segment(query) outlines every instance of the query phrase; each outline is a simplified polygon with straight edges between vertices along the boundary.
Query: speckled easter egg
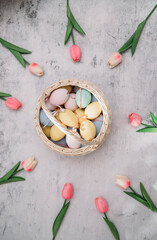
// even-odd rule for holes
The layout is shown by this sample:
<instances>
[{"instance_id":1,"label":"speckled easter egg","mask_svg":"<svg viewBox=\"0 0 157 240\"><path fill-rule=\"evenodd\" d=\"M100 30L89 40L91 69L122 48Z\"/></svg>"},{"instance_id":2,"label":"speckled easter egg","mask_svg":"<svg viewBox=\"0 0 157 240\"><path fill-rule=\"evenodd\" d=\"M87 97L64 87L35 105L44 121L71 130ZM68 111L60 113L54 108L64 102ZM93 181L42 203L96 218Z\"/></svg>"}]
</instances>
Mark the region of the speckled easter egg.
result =
<instances>
[{"instance_id":1,"label":"speckled easter egg","mask_svg":"<svg viewBox=\"0 0 157 240\"><path fill-rule=\"evenodd\" d=\"M62 138L61 140L57 141L51 141L53 142L57 145L59 145L61 147L68 148L67 144L66 143L66 137Z\"/></svg>"},{"instance_id":2,"label":"speckled easter egg","mask_svg":"<svg viewBox=\"0 0 157 240\"><path fill-rule=\"evenodd\" d=\"M67 89L69 93L72 91L72 86L70 85L66 85L68 86L61 87Z\"/></svg>"},{"instance_id":3,"label":"speckled easter egg","mask_svg":"<svg viewBox=\"0 0 157 240\"><path fill-rule=\"evenodd\" d=\"M39 120L41 124L45 126L45 125L48 126L52 126L53 124L50 119L46 116L45 112L41 109L39 115Z\"/></svg>"},{"instance_id":4,"label":"speckled easter egg","mask_svg":"<svg viewBox=\"0 0 157 240\"><path fill-rule=\"evenodd\" d=\"M100 103L97 101L98 102L94 102L88 105L85 110L85 114L87 118L88 119L92 119L90 120L97 118L100 114L102 110Z\"/></svg>"},{"instance_id":5,"label":"speckled easter egg","mask_svg":"<svg viewBox=\"0 0 157 240\"><path fill-rule=\"evenodd\" d=\"M50 133L51 127L47 126L46 127L42 126L42 129L45 135L49 138L50 137Z\"/></svg>"},{"instance_id":6,"label":"speckled easter egg","mask_svg":"<svg viewBox=\"0 0 157 240\"><path fill-rule=\"evenodd\" d=\"M63 137L64 139L65 133L60 130L56 125L53 125L51 128L50 132L50 136L53 141L58 141L62 139ZM66 127L63 123L62 125L66 128Z\"/></svg>"},{"instance_id":7,"label":"speckled easter egg","mask_svg":"<svg viewBox=\"0 0 157 240\"><path fill-rule=\"evenodd\" d=\"M75 111L77 109L77 105L75 99L76 94L75 93L71 93L70 95L69 93L69 98L68 99L64 105L65 108L70 110Z\"/></svg>"},{"instance_id":8,"label":"speckled easter egg","mask_svg":"<svg viewBox=\"0 0 157 240\"><path fill-rule=\"evenodd\" d=\"M63 88L61 88L54 90L51 94L49 100L49 102L53 105L58 106L62 105L67 101L69 97L69 93L67 89Z\"/></svg>"},{"instance_id":9,"label":"speckled easter egg","mask_svg":"<svg viewBox=\"0 0 157 240\"><path fill-rule=\"evenodd\" d=\"M88 141L92 140L96 135L96 128L94 124L89 120L85 120L81 123L80 128L80 133L83 138Z\"/></svg>"},{"instance_id":10,"label":"speckled easter egg","mask_svg":"<svg viewBox=\"0 0 157 240\"><path fill-rule=\"evenodd\" d=\"M87 106L91 101L91 94L88 90L84 89L82 89L80 88L76 93L76 102L79 108L83 108L87 107Z\"/></svg>"},{"instance_id":11,"label":"speckled easter egg","mask_svg":"<svg viewBox=\"0 0 157 240\"><path fill-rule=\"evenodd\" d=\"M81 144L76 140L67 135L66 136L66 142L69 148L73 149L77 149L81 147ZM78 136L79 138L80 136L78 132L77 132L73 133Z\"/></svg>"},{"instance_id":12,"label":"speckled easter egg","mask_svg":"<svg viewBox=\"0 0 157 240\"><path fill-rule=\"evenodd\" d=\"M76 116L71 110L67 109L66 108L64 112L60 112L59 115L59 117L62 123L63 123L67 126L72 127L76 127L77 129L78 125L78 120Z\"/></svg>"},{"instance_id":13,"label":"speckled easter egg","mask_svg":"<svg viewBox=\"0 0 157 240\"><path fill-rule=\"evenodd\" d=\"M92 121L94 124L96 128L96 137L98 135L101 129L103 122L103 116L102 113L99 117L98 115L98 118L97 118Z\"/></svg>"}]
</instances>

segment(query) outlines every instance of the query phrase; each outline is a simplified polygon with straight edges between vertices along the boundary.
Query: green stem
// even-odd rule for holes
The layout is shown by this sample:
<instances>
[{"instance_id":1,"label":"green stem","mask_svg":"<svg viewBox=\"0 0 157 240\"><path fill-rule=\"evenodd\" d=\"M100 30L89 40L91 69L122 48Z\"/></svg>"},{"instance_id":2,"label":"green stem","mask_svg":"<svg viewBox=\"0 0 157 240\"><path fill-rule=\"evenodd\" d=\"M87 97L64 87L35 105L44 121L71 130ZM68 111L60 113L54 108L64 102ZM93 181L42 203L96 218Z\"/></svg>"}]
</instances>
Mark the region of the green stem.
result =
<instances>
[{"instance_id":1,"label":"green stem","mask_svg":"<svg viewBox=\"0 0 157 240\"><path fill-rule=\"evenodd\" d=\"M137 194L135 190L130 186L129 187L131 190L133 192L138 195L140 194Z\"/></svg>"},{"instance_id":2,"label":"green stem","mask_svg":"<svg viewBox=\"0 0 157 240\"><path fill-rule=\"evenodd\" d=\"M0 97L1 100L5 101L7 100L3 97Z\"/></svg>"},{"instance_id":3,"label":"green stem","mask_svg":"<svg viewBox=\"0 0 157 240\"><path fill-rule=\"evenodd\" d=\"M67 6L69 6L69 0L67 0Z\"/></svg>"},{"instance_id":4,"label":"green stem","mask_svg":"<svg viewBox=\"0 0 157 240\"><path fill-rule=\"evenodd\" d=\"M72 37L73 45L75 45L75 42L73 32L73 28L71 33Z\"/></svg>"},{"instance_id":5,"label":"green stem","mask_svg":"<svg viewBox=\"0 0 157 240\"><path fill-rule=\"evenodd\" d=\"M155 10L157 7L157 3L155 6L146 18L145 20L146 22Z\"/></svg>"},{"instance_id":6,"label":"green stem","mask_svg":"<svg viewBox=\"0 0 157 240\"><path fill-rule=\"evenodd\" d=\"M66 201L68 200L65 200L63 204L63 208L66 204Z\"/></svg>"},{"instance_id":7,"label":"green stem","mask_svg":"<svg viewBox=\"0 0 157 240\"><path fill-rule=\"evenodd\" d=\"M18 170L12 175L15 175L20 172L24 170L24 168L22 168Z\"/></svg>"},{"instance_id":8,"label":"green stem","mask_svg":"<svg viewBox=\"0 0 157 240\"><path fill-rule=\"evenodd\" d=\"M108 219L107 215L108 214L104 213L105 218Z\"/></svg>"}]
</instances>

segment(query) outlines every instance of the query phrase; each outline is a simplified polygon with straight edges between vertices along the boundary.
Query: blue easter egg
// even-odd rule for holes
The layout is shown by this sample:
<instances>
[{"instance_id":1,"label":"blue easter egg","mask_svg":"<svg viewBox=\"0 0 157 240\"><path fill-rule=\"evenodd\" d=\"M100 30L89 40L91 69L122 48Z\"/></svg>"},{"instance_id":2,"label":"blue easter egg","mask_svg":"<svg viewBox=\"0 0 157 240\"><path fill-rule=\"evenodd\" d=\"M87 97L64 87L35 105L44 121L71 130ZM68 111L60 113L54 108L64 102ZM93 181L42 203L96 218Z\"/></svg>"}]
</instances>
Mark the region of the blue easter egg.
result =
<instances>
[{"instance_id":1,"label":"blue easter egg","mask_svg":"<svg viewBox=\"0 0 157 240\"><path fill-rule=\"evenodd\" d=\"M48 118L43 110L40 110L39 116L39 120L42 125L45 126L52 126L53 124L49 118Z\"/></svg>"},{"instance_id":2,"label":"blue easter egg","mask_svg":"<svg viewBox=\"0 0 157 240\"><path fill-rule=\"evenodd\" d=\"M60 146L61 147L67 148L68 147L66 143L66 137L64 137L64 138L58 141L51 141L54 143Z\"/></svg>"},{"instance_id":3,"label":"blue easter egg","mask_svg":"<svg viewBox=\"0 0 157 240\"><path fill-rule=\"evenodd\" d=\"M77 104L79 108L86 108L91 101L91 93L87 90L82 88L82 89L80 88L76 93L76 98L75 96L76 104Z\"/></svg>"},{"instance_id":4,"label":"blue easter egg","mask_svg":"<svg viewBox=\"0 0 157 240\"><path fill-rule=\"evenodd\" d=\"M103 115L102 114L91 122L95 123L94 124L96 128L96 137L98 135L101 129L103 122Z\"/></svg>"},{"instance_id":5,"label":"blue easter egg","mask_svg":"<svg viewBox=\"0 0 157 240\"><path fill-rule=\"evenodd\" d=\"M92 97L91 102L95 102L98 101L96 97L92 94Z\"/></svg>"}]
</instances>

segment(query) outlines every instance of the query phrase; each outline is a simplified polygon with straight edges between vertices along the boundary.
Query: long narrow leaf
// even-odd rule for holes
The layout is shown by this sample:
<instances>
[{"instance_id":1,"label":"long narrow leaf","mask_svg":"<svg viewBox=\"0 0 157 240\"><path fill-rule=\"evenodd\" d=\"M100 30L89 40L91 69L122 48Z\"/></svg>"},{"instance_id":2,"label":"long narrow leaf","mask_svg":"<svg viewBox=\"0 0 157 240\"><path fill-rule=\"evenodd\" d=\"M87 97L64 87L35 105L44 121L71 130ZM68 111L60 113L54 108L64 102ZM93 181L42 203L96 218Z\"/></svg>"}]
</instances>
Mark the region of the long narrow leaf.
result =
<instances>
[{"instance_id":1,"label":"long narrow leaf","mask_svg":"<svg viewBox=\"0 0 157 240\"><path fill-rule=\"evenodd\" d=\"M150 111L150 115L152 119L152 121L157 128L157 119L153 113L151 112Z\"/></svg>"},{"instance_id":2,"label":"long narrow leaf","mask_svg":"<svg viewBox=\"0 0 157 240\"><path fill-rule=\"evenodd\" d=\"M143 29L146 23L146 20L145 20L139 24L137 28L136 33L133 39L132 48L131 47L132 57L134 55L137 45L141 35Z\"/></svg>"},{"instance_id":3,"label":"long narrow leaf","mask_svg":"<svg viewBox=\"0 0 157 240\"><path fill-rule=\"evenodd\" d=\"M152 211L153 211L157 208L156 207L149 195L146 190L143 184L140 182L140 186L141 192L144 198L145 198L149 205Z\"/></svg>"},{"instance_id":4,"label":"long narrow leaf","mask_svg":"<svg viewBox=\"0 0 157 240\"><path fill-rule=\"evenodd\" d=\"M69 6L67 6L67 16L68 18L71 22L73 26L77 31L83 35L85 35L85 33L74 17L71 11Z\"/></svg>"},{"instance_id":5,"label":"long narrow leaf","mask_svg":"<svg viewBox=\"0 0 157 240\"><path fill-rule=\"evenodd\" d=\"M19 52L25 54L30 54L31 52L31 51L21 48L15 45L8 42L1 38L0 37L0 41L2 45L9 49L11 49Z\"/></svg>"},{"instance_id":6,"label":"long narrow leaf","mask_svg":"<svg viewBox=\"0 0 157 240\"><path fill-rule=\"evenodd\" d=\"M0 182L0 185L9 183L14 182L25 181L25 179L21 177L15 176L17 177L12 177L9 179L2 182Z\"/></svg>"},{"instance_id":7,"label":"long narrow leaf","mask_svg":"<svg viewBox=\"0 0 157 240\"><path fill-rule=\"evenodd\" d=\"M73 28L71 21L68 19L67 29L66 32L64 44L66 44L69 39L70 36L72 31L72 26Z\"/></svg>"},{"instance_id":8,"label":"long narrow leaf","mask_svg":"<svg viewBox=\"0 0 157 240\"><path fill-rule=\"evenodd\" d=\"M107 218L103 217L103 218L107 224L114 237L116 240L120 240L119 232L118 231L116 227L113 223L114 222L109 221Z\"/></svg>"},{"instance_id":9,"label":"long narrow leaf","mask_svg":"<svg viewBox=\"0 0 157 240\"><path fill-rule=\"evenodd\" d=\"M149 132L156 133L157 131L157 127L148 127L144 128L136 131L139 132Z\"/></svg>"},{"instance_id":10,"label":"long narrow leaf","mask_svg":"<svg viewBox=\"0 0 157 240\"><path fill-rule=\"evenodd\" d=\"M20 160L10 171L1 178L0 179L0 183L9 179L13 174L19 167L20 165Z\"/></svg>"},{"instance_id":11,"label":"long narrow leaf","mask_svg":"<svg viewBox=\"0 0 157 240\"><path fill-rule=\"evenodd\" d=\"M120 54L122 53L131 47L132 45L133 40L136 33L136 30L134 33L130 38L118 51Z\"/></svg>"},{"instance_id":12,"label":"long narrow leaf","mask_svg":"<svg viewBox=\"0 0 157 240\"><path fill-rule=\"evenodd\" d=\"M54 240L59 229L65 215L69 206L70 202L70 201L63 207L62 208L57 216L55 220L52 228L53 236L53 240Z\"/></svg>"},{"instance_id":13,"label":"long narrow leaf","mask_svg":"<svg viewBox=\"0 0 157 240\"><path fill-rule=\"evenodd\" d=\"M11 94L0 92L0 97L10 97L11 95Z\"/></svg>"},{"instance_id":14,"label":"long narrow leaf","mask_svg":"<svg viewBox=\"0 0 157 240\"><path fill-rule=\"evenodd\" d=\"M155 127L147 124L142 123L140 124L147 127L152 127L150 128Z\"/></svg>"},{"instance_id":15,"label":"long narrow leaf","mask_svg":"<svg viewBox=\"0 0 157 240\"><path fill-rule=\"evenodd\" d=\"M20 53L14 50L10 49L9 49L11 52L17 59L22 65L25 69L26 65L25 61Z\"/></svg>"},{"instance_id":16,"label":"long narrow leaf","mask_svg":"<svg viewBox=\"0 0 157 240\"><path fill-rule=\"evenodd\" d=\"M146 201L141 197L140 197L135 194L131 192L128 192L124 191L124 193L133 198L139 202L141 203L148 208L150 208L149 204L146 202L148 201Z\"/></svg>"}]
</instances>

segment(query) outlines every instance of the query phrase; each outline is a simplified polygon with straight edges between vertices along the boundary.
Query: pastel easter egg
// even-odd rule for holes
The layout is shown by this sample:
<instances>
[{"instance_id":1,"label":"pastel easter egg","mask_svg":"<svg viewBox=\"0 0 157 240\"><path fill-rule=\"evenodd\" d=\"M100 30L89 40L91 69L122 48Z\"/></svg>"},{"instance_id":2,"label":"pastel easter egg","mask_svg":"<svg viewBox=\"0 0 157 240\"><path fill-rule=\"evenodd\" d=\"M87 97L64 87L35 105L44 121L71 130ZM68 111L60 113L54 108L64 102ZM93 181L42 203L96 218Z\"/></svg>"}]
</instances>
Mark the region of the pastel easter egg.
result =
<instances>
[{"instance_id":1,"label":"pastel easter egg","mask_svg":"<svg viewBox=\"0 0 157 240\"><path fill-rule=\"evenodd\" d=\"M84 116L84 110L79 108L77 108L74 113L75 113L78 119L79 123L81 123L84 119L85 121Z\"/></svg>"},{"instance_id":2,"label":"pastel easter egg","mask_svg":"<svg viewBox=\"0 0 157 240\"><path fill-rule=\"evenodd\" d=\"M59 112L55 114L55 118L59 121L60 121Z\"/></svg>"},{"instance_id":3,"label":"pastel easter egg","mask_svg":"<svg viewBox=\"0 0 157 240\"><path fill-rule=\"evenodd\" d=\"M66 142L69 148L73 149L77 149L81 147L81 143L80 143L76 140L67 135L66 136ZM78 136L79 138L80 136L78 132L77 132L73 133Z\"/></svg>"},{"instance_id":4,"label":"pastel easter egg","mask_svg":"<svg viewBox=\"0 0 157 240\"><path fill-rule=\"evenodd\" d=\"M56 125L53 125L51 128L50 132L50 136L53 141L58 141L62 139L63 137L64 139L65 133L60 130ZM62 125L66 128L66 127L63 123Z\"/></svg>"},{"instance_id":5,"label":"pastel easter egg","mask_svg":"<svg viewBox=\"0 0 157 240\"><path fill-rule=\"evenodd\" d=\"M85 114L87 118L88 119L92 119L90 120L97 118L100 114L102 110L100 103L97 101L98 102L94 102L88 105L85 110Z\"/></svg>"},{"instance_id":6,"label":"pastel easter egg","mask_svg":"<svg viewBox=\"0 0 157 240\"><path fill-rule=\"evenodd\" d=\"M49 100L49 102L53 105L59 106L62 105L67 101L69 97L69 93L67 89L63 88L61 88L54 90L51 94Z\"/></svg>"},{"instance_id":7,"label":"pastel easter egg","mask_svg":"<svg viewBox=\"0 0 157 240\"><path fill-rule=\"evenodd\" d=\"M41 109L39 115L39 120L41 124L45 126L45 125L48 126L52 126L53 124L49 118L48 118L43 110L44 109Z\"/></svg>"},{"instance_id":8,"label":"pastel easter egg","mask_svg":"<svg viewBox=\"0 0 157 240\"><path fill-rule=\"evenodd\" d=\"M71 85L68 85L63 87L63 88L67 89L69 93L72 91L72 86Z\"/></svg>"},{"instance_id":9,"label":"pastel easter egg","mask_svg":"<svg viewBox=\"0 0 157 240\"><path fill-rule=\"evenodd\" d=\"M56 106L51 104L49 101L49 98L46 102L45 100L45 104L50 111L51 111L55 110Z\"/></svg>"},{"instance_id":10,"label":"pastel easter egg","mask_svg":"<svg viewBox=\"0 0 157 240\"><path fill-rule=\"evenodd\" d=\"M95 102L98 101L96 97L92 94L92 97L91 102Z\"/></svg>"},{"instance_id":11,"label":"pastel easter egg","mask_svg":"<svg viewBox=\"0 0 157 240\"><path fill-rule=\"evenodd\" d=\"M91 94L88 90L84 89L82 89L80 88L76 93L76 102L78 106L78 107L83 108L87 107L87 106L91 101Z\"/></svg>"},{"instance_id":12,"label":"pastel easter egg","mask_svg":"<svg viewBox=\"0 0 157 240\"><path fill-rule=\"evenodd\" d=\"M68 148L67 144L66 143L66 137L62 138L61 140L57 141L51 141L53 142L57 145L59 145L61 147Z\"/></svg>"},{"instance_id":13,"label":"pastel easter egg","mask_svg":"<svg viewBox=\"0 0 157 240\"><path fill-rule=\"evenodd\" d=\"M81 87L75 86L74 85L73 91L76 93L80 88Z\"/></svg>"},{"instance_id":14,"label":"pastel easter egg","mask_svg":"<svg viewBox=\"0 0 157 240\"><path fill-rule=\"evenodd\" d=\"M61 122L70 127L76 127L77 129L78 125L78 120L76 116L72 111L68 109L64 109L64 111L59 113L59 117L61 121Z\"/></svg>"},{"instance_id":15,"label":"pastel easter egg","mask_svg":"<svg viewBox=\"0 0 157 240\"><path fill-rule=\"evenodd\" d=\"M65 108L70 110L75 111L77 109L77 105L75 99L76 94L75 93L71 93L70 95L69 93L69 98L68 99L64 105Z\"/></svg>"},{"instance_id":16,"label":"pastel easter egg","mask_svg":"<svg viewBox=\"0 0 157 240\"><path fill-rule=\"evenodd\" d=\"M47 127L42 126L42 129L45 135L49 138L50 138L50 133L51 127L49 126L45 126Z\"/></svg>"},{"instance_id":17,"label":"pastel easter egg","mask_svg":"<svg viewBox=\"0 0 157 240\"><path fill-rule=\"evenodd\" d=\"M96 128L94 124L89 120L85 120L81 123L80 128L80 133L83 138L87 141L91 141L96 135Z\"/></svg>"},{"instance_id":18,"label":"pastel easter egg","mask_svg":"<svg viewBox=\"0 0 157 240\"><path fill-rule=\"evenodd\" d=\"M98 135L101 129L103 122L103 116L102 113L99 117L98 115L98 118L97 118L92 121L94 124L96 128L96 137Z\"/></svg>"}]
</instances>

